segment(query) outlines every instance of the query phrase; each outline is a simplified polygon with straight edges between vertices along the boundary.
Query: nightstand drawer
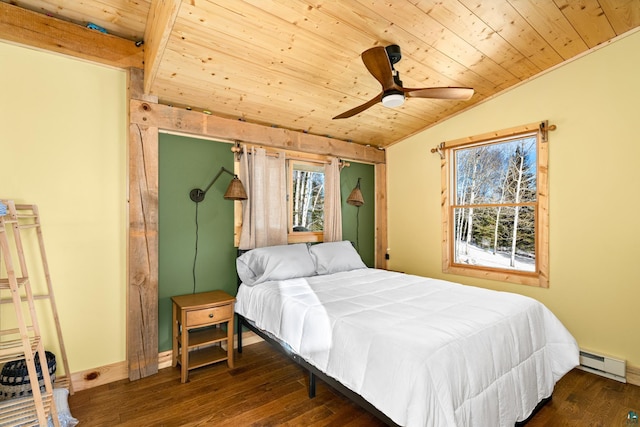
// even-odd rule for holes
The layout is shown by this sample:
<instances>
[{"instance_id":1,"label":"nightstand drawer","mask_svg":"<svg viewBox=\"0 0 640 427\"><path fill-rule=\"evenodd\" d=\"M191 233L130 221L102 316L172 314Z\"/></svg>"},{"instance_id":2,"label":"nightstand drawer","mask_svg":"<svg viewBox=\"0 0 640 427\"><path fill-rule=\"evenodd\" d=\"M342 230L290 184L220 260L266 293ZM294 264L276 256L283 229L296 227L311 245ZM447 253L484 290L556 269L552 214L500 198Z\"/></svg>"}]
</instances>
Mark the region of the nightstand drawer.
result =
<instances>
[{"instance_id":1,"label":"nightstand drawer","mask_svg":"<svg viewBox=\"0 0 640 427\"><path fill-rule=\"evenodd\" d=\"M204 324L209 324L213 322L228 320L233 317L232 304L228 304L223 306L191 311L187 311L186 316L186 326L191 327Z\"/></svg>"}]
</instances>

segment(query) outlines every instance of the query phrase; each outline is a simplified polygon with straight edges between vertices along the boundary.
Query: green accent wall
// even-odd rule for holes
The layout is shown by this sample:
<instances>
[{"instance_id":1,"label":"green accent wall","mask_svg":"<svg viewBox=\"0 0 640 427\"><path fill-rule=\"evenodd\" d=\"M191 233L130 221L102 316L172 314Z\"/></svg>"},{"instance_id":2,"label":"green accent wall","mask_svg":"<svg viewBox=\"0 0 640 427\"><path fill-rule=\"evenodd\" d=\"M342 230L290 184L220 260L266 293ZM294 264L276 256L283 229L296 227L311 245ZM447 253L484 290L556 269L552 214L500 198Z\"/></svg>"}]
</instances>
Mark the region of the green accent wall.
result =
<instances>
[{"instance_id":1,"label":"green accent wall","mask_svg":"<svg viewBox=\"0 0 640 427\"><path fill-rule=\"evenodd\" d=\"M171 297L194 292L193 274L196 236L195 218L197 205L188 197L192 188L204 189L223 166L232 171L235 164L230 144L177 135L159 134L159 230L158 339L160 352L171 350L172 311ZM234 246L234 202L223 199L223 195L232 177L223 173L198 205L198 246L196 268L196 293L219 289L235 296L237 288L235 265L237 250ZM374 199L374 166L351 162L351 166L341 171L341 184L343 240L359 241L359 252L366 265L372 267L374 263ZM356 184L361 176L361 189L366 204L359 208L346 204L346 199Z\"/></svg>"},{"instance_id":2,"label":"green accent wall","mask_svg":"<svg viewBox=\"0 0 640 427\"><path fill-rule=\"evenodd\" d=\"M193 274L196 228L195 224L196 204L188 197L192 188L204 189L223 166L233 172L234 162L230 144L175 135L161 134L159 140L159 223L158 332L159 352L172 349L171 330L171 296L189 294L194 290ZM198 245L196 269L196 293L220 289L232 295L236 294L237 282L235 268L236 251L233 234L234 202L224 199L223 195L232 177L224 172L207 193L204 200L198 204Z\"/></svg>"},{"instance_id":3,"label":"green accent wall","mask_svg":"<svg viewBox=\"0 0 640 427\"><path fill-rule=\"evenodd\" d=\"M343 233L343 239L353 241L365 264L369 267L374 267L375 263L375 173L373 165L350 162L350 166L342 169L341 176L342 219ZM361 180L361 190L365 203L359 208L346 203L347 198L357 183L359 176Z\"/></svg>"}]
</instances>

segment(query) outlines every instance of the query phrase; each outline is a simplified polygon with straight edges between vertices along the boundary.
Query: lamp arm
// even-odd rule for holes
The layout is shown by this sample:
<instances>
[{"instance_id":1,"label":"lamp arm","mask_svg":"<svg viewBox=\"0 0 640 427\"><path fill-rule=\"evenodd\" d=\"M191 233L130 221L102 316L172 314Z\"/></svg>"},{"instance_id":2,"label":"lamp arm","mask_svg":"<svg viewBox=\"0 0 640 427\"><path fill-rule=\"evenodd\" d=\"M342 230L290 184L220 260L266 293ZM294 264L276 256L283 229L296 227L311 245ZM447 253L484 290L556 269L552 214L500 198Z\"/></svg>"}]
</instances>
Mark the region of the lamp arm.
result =
<instances>
[{"instance_id":1,"label":"lamp arm","mask_svg":"<svg viewBox=\"0 0 640 427\"><path fill-rule=\"evenodd\" d=\"M204 190L197 188L191 190L190 195L191 200L197 203L201 202L203 200L206 193L221 175L224 171L236 178L236 175L230 171L223 167L222 166L218 172L212 180L207 186Z\"/></svg>"},{"instance_id":2,"label":"lamp arm","mask_svg":"<svg viewBox=\"0 0 640 427\"><path fill-rule=\"evenodd\" d=\"M225 172L235 177L236 175L225 168L223 167L221 167L221 168L214 178L213 179L204 190L204 194L205 194L221 175L224 171Z\"/></svg>"}]
</instances>

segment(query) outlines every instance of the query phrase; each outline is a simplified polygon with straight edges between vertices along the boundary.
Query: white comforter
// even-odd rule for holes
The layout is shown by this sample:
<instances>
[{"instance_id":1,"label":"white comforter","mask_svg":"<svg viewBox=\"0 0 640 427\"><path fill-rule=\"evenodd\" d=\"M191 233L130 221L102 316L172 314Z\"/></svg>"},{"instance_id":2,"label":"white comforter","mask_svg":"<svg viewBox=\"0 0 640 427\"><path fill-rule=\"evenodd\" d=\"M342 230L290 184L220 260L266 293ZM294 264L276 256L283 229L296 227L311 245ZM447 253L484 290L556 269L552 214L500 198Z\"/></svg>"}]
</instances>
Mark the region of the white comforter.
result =
<instances>
[{"instance_id":1,"label":"white comforter","mask_svg":"<svg viewBox=\"0 0 640 427\"><path fill-rule=\"evenodd\" d=\"M254 287L240 286L237 297L236 311L286 343L307 361L359 394L401 426L510 426L527 418L540 400L550 396L557 380L578 364L578 348L574 339L560 322L545 306L529 297L381 270L363 269L329 275L262 283Z\"/></svg>"}]
</instances>

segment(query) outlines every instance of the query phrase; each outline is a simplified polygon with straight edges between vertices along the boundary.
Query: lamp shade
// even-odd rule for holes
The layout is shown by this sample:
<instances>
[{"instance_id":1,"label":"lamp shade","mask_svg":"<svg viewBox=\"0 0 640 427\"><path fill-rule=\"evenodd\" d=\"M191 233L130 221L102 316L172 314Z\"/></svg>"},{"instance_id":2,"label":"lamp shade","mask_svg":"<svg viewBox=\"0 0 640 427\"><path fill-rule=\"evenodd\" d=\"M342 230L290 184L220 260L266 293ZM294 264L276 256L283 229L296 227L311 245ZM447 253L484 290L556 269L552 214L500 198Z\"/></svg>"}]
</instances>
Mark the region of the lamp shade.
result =
<instances>
[{"instance_id":1,"label":"lamp shade","mask_svg":"<svg viewBox=\"0 0 640 427\"><path fill-rule=\"evenodd\" d=\"M348 204L359 207L363 205L364 205L364 200L360 187L360 178L359 177L356 186L352 191L348 197L347 200L347 204Z\"/></svg>"},{"instance_id":2,"label":"lamp shade","mask_svg":"<svg viewBox=\"0 0 640 427\"><path fill-rule=\"evenodd\" d=\"M244 187L242 183L238 177L234 176L229 185L224 195L224 199L231 200L245 200L248 198Z\"/></svg>"}]
</instances>

